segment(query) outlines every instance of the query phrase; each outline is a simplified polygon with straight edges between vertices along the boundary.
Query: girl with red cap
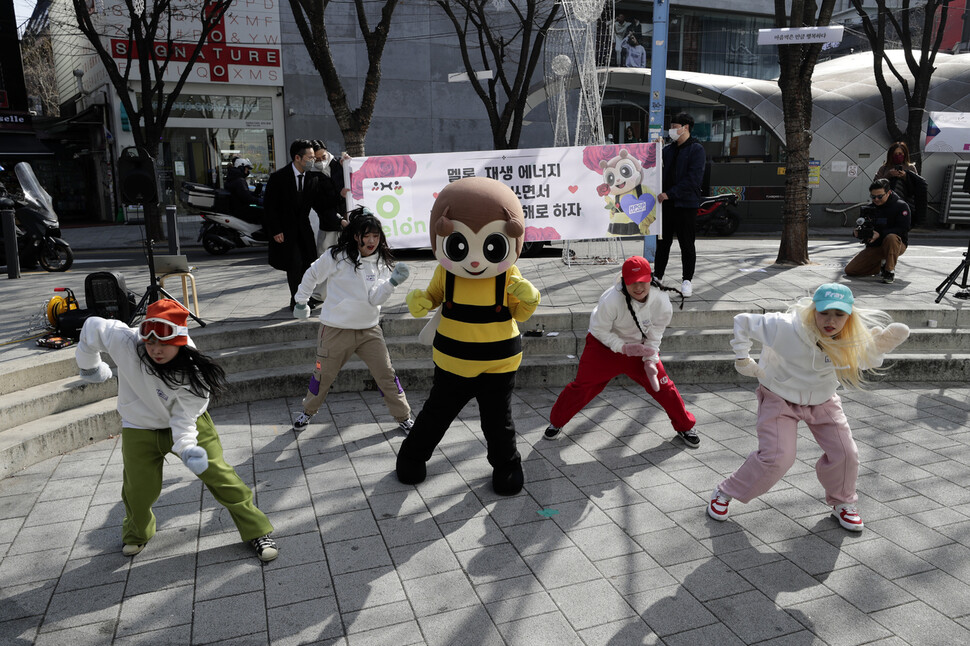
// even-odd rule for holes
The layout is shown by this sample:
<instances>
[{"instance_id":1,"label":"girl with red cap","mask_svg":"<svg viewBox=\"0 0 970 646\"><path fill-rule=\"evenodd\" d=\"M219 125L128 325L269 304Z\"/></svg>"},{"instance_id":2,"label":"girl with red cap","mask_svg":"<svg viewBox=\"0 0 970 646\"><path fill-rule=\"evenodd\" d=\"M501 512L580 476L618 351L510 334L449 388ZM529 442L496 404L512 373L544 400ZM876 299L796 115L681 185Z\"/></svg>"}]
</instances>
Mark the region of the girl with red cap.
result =
<instances>
[{"instance_id":1,"label":"girl with red cap","mask_svg":"<svg viewBox=\"0 0 970 646\"><path fill-rule=\"evenodd\" d=\"M659 347L664 330L672 319L672 306L668 297L662 290L651 288L652 271L648 261L641 256L632 256L623 263L621 279L603 293L591 315L589 331L575 380L566 386L552 408L549 425L544 434L545 439L556 439L560 434L563 426L599 393L616 375L625 374L642 386L664 409L678 434L689 448L698 448L700 439L694 428L696 422L659 359Z\"/></svg>"},{"instance_id":2,"label":"girl with red cap","mask_svg":"<svg viewBox=\"0 0 970 646\"><path fill-rule=\"evenodd\" d=\"M140 552L156 532L156 520L151 508L160 494L162 485L162 466L168 453L177 454L189 470L201 479L217 501L227 508L243 540L251 543L260 561L271 561L277 557L278 549L270 534L273 528L266 516L254 505L252 492L224 459L220 440L207 409L210 396L227 386L223 369L195 348L188 335L187 325L188 311L175 300L163 299L149 305L144 319L138 328L130 328L121 321L92 317L84 323L76 353L81 379L91 383L100 383L111 377L111 369L101 358L102 351L109 354L118 367L118 409L122 422L123 483L122 497L126 512L123 524L123 555L132 556Z\"/></svg>"}]
</instances>

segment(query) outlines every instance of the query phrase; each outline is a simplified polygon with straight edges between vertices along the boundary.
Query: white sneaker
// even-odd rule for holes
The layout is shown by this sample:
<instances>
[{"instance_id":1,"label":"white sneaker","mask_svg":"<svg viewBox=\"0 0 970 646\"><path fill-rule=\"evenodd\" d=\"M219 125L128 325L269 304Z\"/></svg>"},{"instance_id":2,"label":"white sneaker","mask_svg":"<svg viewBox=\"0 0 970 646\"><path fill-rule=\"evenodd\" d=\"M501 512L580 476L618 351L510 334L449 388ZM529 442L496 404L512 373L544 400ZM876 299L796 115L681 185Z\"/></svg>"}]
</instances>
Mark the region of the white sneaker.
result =
<instances>
[{"instance_id":1,"label":"white sneaker","mask_svg":"<svg viewBox=\"0 0 970 646\"><path fill-rule=\"evenodd\" d=\"M690 297L692 294L692 285L690 280L684 280L681 286L681 292L684 297Z\"/></svg>"},{"instance_id":2,"label":"white sneaker","mask_svg":"<svg viewBox=\"0 0 970 646\"><path fill-rule=\"evenodd\" d=\"M407 435L413 427L414 422L410 417L403 421L399 422L398 429Z\"/></svg>"},{"instance_id":3,"label":"white sneaker","mask_svg":"<svg viewBox=\"0 0 970 646\"><path fill-rule=\"evenodd\" d=\"M715 520L720 521L724 521L728 518L729 512L729 503L732 498L721 492L717 486L713 491L707 511L709 516Z\"/></svg>"},{"instance_id":4,"label":"white sneaker","mask_svg":"<svg viewBox=\"0 0 970 646\"><path fill-rule=\"evenodd\" d=\"M298 431L304 430L309 424L313 416L304 412L299 415L299 416L293 425L293 428Z\"/></svg>"},{"instance_id":5,"label":"white sneaker","mask_svg":"<svg viewBox=\"0 0 970 646\"><path fill-rule=\"evenodd\" d=\"M832 514L838 521L842 527L850 531L861 532L864 528L864 524L859 514L855 505L842 503L833 507Z\"/></svg>"}]
</instances>

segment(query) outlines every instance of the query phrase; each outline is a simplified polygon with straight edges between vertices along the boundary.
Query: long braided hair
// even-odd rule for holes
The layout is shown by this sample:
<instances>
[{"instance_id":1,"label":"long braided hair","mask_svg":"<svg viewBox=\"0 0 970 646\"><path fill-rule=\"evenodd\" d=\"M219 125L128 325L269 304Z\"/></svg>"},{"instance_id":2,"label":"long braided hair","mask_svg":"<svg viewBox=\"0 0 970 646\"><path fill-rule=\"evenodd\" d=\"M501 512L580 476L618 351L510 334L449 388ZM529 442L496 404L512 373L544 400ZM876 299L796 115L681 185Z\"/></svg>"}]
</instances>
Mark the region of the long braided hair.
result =
<instances>
[{"instance_id":1,"label":"long braided hair","mask_svg":"<svg viewBox=\"0 0 970 646\"><path fill-rule=\"evenodd\" d=\"M681 291L673 287L669 287L664 285L658 280L654 276L651 280L651 286L658 288L663 291L673 292L680 296L680 303L678 309L682 310L684 305L685 297Z\"/></svg>"}]
</instances>

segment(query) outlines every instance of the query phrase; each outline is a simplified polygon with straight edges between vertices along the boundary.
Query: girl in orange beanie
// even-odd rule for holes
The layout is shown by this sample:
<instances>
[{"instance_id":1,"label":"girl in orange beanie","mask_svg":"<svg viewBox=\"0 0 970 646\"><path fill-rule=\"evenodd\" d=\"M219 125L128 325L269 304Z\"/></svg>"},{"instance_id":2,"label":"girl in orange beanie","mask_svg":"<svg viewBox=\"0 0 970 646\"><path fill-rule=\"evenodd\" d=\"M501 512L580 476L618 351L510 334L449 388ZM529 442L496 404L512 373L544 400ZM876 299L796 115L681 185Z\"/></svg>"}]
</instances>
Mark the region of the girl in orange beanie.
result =
<instances>
[{"instance_id":1,"label":"girl in orange beanie","mask_svg":"<svg viewBox=\"0 0 970 646\"><path fill-rule=\"evenodd\" d=\"M92 317L84 323L76 353L81 379L96 384L111 378L111 370L101 358L102 351L110 354L118 369L118 409L122 422L123 483L122 496L126 512L123 524L123 554L132 556L140 552L155 533L156 523L151 507L160 495L162 484L162 467L168 452L178 455L189 470L202 480L217 501L227 508L243 540L251 543L260 561L272 561L279 553L270 533L273 528L266 516L254 505L252 492L224 459L220 440L207 409L210 396L226 388L225 373L214 361L197 350L188 335L187 325L188 311L175 300L163 299L148 306L145 318L138 328L130 328L121 321Z\"/></svg>"}]
</instances>

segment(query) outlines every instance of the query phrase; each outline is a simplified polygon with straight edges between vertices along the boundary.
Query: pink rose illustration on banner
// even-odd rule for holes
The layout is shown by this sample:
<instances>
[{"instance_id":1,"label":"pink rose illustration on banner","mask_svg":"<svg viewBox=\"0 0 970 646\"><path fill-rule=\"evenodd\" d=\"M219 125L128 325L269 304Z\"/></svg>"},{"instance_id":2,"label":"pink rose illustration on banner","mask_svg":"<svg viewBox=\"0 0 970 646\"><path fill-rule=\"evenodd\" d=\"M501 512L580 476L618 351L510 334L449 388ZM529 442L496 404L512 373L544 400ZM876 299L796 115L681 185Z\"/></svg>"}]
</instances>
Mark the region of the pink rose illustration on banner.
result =
<instances>
[{"instance_id":1,"label":"pink rose illustration on banner","mask_svg":"<svg viewBox=\"0 0 970 646\"><path fill-rule=\"evenodd\" d=\"M525 232L525 241L528 242L540 241L559 240L561 238L557 230L553 227L537 227L527 226Z\"/></svg>"},{"instance_id":2,"label":"pink rose illustration on banner","mask_svg":"<svg viewBox=\"0 0 970 646\"><path fill-rule=\"evenodd\" d=\"M351 191L354 198L360 200L363 196L363 181L370 178L405 177L413 177L417 167L416 163L410 156L401 155L399 156L369 157L364 162L359 169L351 173Z\"/></svg>"},{"instance_id":3,"label":"pink rose illustration on banner","mask_svg":"<svg viewBox=\"0 0 970 646\"><path fill-rule=\"evenodd\" d=\"M619 145L590 146L585 148L583 154L583 161L585 166L596 173L601 173L600 161L607 161L619 155L620 149L626 149L628 153L639 161L644 169L653 168L656 164L656 145L647 143L632 143Z\"/></svg>"}]
</instances>

